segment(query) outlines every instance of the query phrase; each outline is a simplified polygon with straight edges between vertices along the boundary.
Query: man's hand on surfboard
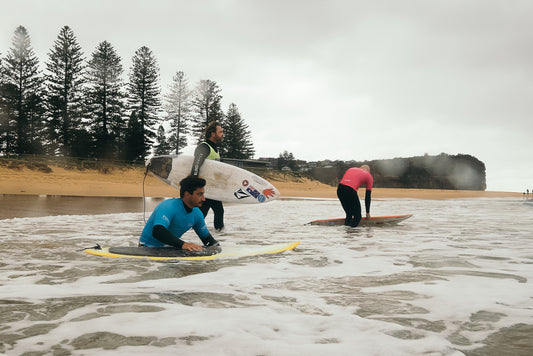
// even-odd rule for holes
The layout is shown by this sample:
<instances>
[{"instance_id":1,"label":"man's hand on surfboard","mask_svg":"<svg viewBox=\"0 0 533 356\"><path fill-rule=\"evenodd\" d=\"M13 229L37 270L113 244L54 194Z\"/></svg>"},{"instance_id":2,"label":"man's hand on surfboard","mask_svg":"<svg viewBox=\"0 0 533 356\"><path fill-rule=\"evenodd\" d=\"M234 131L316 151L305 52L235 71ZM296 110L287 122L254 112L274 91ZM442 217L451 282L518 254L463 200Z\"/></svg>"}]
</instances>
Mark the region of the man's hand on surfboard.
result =
<instances>
[{"instance_id":1,"label":"man's hand on surfboard","mask_svg":"<svg viewBox=\"0 0 533 356\"><path fill-rule=\"evenodd\" d=\"M183 250L194 251L198 251L203 249L203 247L195 244L193 243L184 242L183 246L182 244L182 248Z\"/></svg>"}]
</instances>

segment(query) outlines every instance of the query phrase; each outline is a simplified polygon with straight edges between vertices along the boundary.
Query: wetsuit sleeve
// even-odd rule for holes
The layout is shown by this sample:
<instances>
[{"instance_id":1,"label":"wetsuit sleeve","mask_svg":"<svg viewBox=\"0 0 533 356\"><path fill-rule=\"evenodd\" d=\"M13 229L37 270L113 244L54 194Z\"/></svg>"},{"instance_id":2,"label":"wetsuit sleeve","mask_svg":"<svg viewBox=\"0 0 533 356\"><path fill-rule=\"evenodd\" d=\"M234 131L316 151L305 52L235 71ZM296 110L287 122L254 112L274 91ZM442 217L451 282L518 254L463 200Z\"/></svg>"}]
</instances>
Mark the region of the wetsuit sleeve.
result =
<instances>
[{"instance_id":1,"label":"wetsuit sleeve","mask_svg":"<svg viewBox=\"0 0 533 356\"><path fill-rule=\"evenodd\" d=\"M204 162L206 158L207 157L208 157L210 153L210 147L205 143L200 143L196 148L194 153L194 157L193 164L191 170L191 176L198 177L200 169Z\"/></svg>"},{"instance_id":2,"label":"wetsuit sleeve","mask_svg":"<svg viewBox=\"0 0 533 356\"><path fill-rule=\"evenodd\" d=\"M195 214L195 222L193 227L196 233L205 246L209 246L214 245L218 243L212 236L209 231L206 225L202 212L197 208L193 208L193 214Z\"/></svg>"},{"instance_id":3,"label":"wetsuit sleeve","mask_svg":"<svg viewBox=\"0 0 533 356\"><path fill-rule=\"evenodd\" d=\"M369 212L370 214L371 197L371 193L372 191L367 189L365 193L365 207L367 215Z\"/></svg>"},{"instance_id":4,"label":"wetsuit sleeve","mask_svg":"<svg viewBox=\"0 0 533 356\"><path fill-rule=\"evenodd\" d=\"M218 241L214 239L212 235L210 233L206 236L201 238L202 242L203 242L204 246L208 247L209 246L213 246L218 244Z\"/></svg>"},{"instance_id":5,"label":"wetsuit sleeve","mask_svg":"<svg viewBox=\"0 0 533 356\"><path fill-rule=\"evenodd\" d=\"M181 239L179 239L172 234L169 230L162 225L155 225L153 228L152 233L153 237L164 244L180 248L181 249L184 243Z\"/></svg>"}]
</instances>

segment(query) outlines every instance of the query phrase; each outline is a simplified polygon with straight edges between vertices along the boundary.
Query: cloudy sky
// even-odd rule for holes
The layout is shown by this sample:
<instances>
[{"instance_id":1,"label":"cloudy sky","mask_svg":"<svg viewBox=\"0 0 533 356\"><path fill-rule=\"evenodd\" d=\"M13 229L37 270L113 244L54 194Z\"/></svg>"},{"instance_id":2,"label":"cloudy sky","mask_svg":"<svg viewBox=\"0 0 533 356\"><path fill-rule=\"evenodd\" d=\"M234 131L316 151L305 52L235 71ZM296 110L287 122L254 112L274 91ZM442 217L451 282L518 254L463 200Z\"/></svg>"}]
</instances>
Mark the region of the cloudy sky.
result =
<instances>
[{"instance_id":1,"label":"cloudy sky","mask_svg":"<svg viewBox=\"0 0 533 356\"><path fill-rule=\"evenodd\" d=\"M0 56L8 52L16 26L23 25L28 29L34 50L41 60L41 69L62 25L72 27L87 58L104 39L110 42L122 58L126 75L135 51L143 45L152 50L160 66L161 86L164 93L176 71L184 71L192 88L201 79L215 80L222 90L224 112L230 103L236 103L252 134L257 157L276 157L285 150L293 153L296 158L311 161L327 159L364 160L444 154L471 154L486 163L488 190L524 191L533 188L533 62L533 0L382 0L370 1L348 0L218 0L187 1L177 0L63 0L0 0Z\"/></svg>"}]
</instances>

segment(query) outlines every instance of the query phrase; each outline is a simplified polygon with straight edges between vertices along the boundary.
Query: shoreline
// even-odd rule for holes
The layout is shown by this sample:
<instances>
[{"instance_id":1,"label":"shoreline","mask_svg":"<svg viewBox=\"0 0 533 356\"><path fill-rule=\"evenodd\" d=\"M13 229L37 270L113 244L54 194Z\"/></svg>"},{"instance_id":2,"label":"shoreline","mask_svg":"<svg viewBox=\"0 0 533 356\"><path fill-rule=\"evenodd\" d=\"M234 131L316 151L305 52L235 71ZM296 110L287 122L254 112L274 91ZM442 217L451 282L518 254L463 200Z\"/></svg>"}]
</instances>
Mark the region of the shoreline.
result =
<instances>
[{"instance_id":1,"label":"shoreline","mask_svg":"<svg viewBox=\"0 0 533 356\"><path fill-rule=\"evenodd\" d=\"M144 169L138 168L115 169L108 173L100 173L95 170L69 170L52 165L52 172L45 173L24 168L20 169L12 169L5 167L0 167L0 195L34 195L57 196L117 197L143 197L143 179L144 181L144 197L174 197L179 194L177 190L149 174L144 178ZM508 197L523 198L523 193L511 192L452 190L391 188L373 188L372 198L398 198L440 200L470 198L495 198ZM306 179L295 181L268 180L280 191L281 197L288 198L326 198L337 199L336 188L319 182ZM364 189L360 189L359 193L360 197L364 197Z\"/></svg>"}]
</instances>

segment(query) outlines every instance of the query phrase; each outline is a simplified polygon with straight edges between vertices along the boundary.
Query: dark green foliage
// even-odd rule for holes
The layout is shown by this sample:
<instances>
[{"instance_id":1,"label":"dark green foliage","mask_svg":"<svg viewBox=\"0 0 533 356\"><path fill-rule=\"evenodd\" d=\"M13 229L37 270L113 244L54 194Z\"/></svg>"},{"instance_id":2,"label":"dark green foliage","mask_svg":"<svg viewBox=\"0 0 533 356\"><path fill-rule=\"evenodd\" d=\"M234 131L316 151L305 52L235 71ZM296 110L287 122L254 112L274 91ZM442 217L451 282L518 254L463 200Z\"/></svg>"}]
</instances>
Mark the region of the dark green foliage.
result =
<instances>
[{"instance_id":1,"label":"dark green foliage","mask_svg":"<svg viewBox=\"0 0 533 356\"><path fill-rule=\"evenodd\" d=\"M296 161L293 154L285 150L284 152L280 154L277 160L278 169L282 171L285 167L289 167L292 171L296 169Z\"/></svg>"},{"instance_id":2,"label":"dark green foliage","mask_svg":"<svg viewBox=\"0 0 533 356\"><path fill-rule=\"evenodd\" d=\"M93 137L93 153L96 157L105 158L117 158L121 156L125 124L124 121L125 102L124 85L121 79L122 70L121 60L110 43L106 41L99 44L93 53L87 68L87 82L88 86L86 94L90 131Z\"/></svg>"},{"instance_id":3,"label":"dark green foliage","mask_svg":"<svg viewBox=\"0 0 533 356\"><path fill-rule=\"evenodd\" d=\"M193 135L197 138L198 142L204 141L204 130L210 122L215 121L222 123L224 116L221 107L221 103L222 97L220 93L221 90L218 86L216 82L209 80L201 80L197 87L192 101L193 111Z\"/></svg>"},{"instance_id":4,"label":"dark green foliage","mask_svg":"<svg viewBox=\"0 0 533 356\"><path fill-rule=\"evenodd\" d=\"M160 98L159 75L159 68L155 59L152 53L147 47L143 46L135 52L132 66L130 70L128 88L128 97L129 107L131 111L136 113L136 117L139 121L143 139L141 148L143 157L146 157L149 153L155 137L155 126L158 120L158 115L161 105ZM126 141L127 146L133 144L132 142Z\"/></svg>"},{"instance_id":5,"label":"dark green foliage","mask_svg":"<svg viewBox=\"0 0 533 356\"><path fill-rule=\"evenodd\" d=\"M179 155L181 149L187 146L187 140L186 136L189 132L189 122L191 115L190 93L185 75L182 71L178 71L173 78L173 81L170 87L170 93L166 97L166 102L165 109L167 114L167 118L170 122L170 135L169 144L172 150L178 155Z\"/></svg>"},{"instance_id":6,"label":"dark green foliage","mask_svg":"<svg viewBox=\"0 0 533 356\"><path fill-rule=\"evenodd\" d=\"M129 161L144 161L144 148L143 144L144 140L142 127L141 123L136 114L136 112L132 112L128 121L126 131L125 140L126 144L125 151L125 159Z\"/></svg>"},{"instance_id":7,"label":"dark green foliage","mask_svg":"<svg viewBox=\"0 0 533 356\"><path fill-rule=\"evenodd\" d=\"M228 158L249 159L253 157L255 153L249 129L240 114L236 105L233 103L230 105L223 124L224 133L224 138L221 149L223 156Z\"/></svg>"},{"instance_id":8,"label":"dark green foliage","mask_svg":"<svg viewBox=\"0 0 533 356\"><path fill-rule=\"evenodd\" d=\"M82 51L70 26L62 27L48 54L45 77L40 74L38 60L31 47L29 35L24 27L20 26L15 31L12 48L0 60L0 155L53 155L103 159L143 161L150 152L156 138L156 128L162 122L160 107L159 68L151 51L146 47L141 47L134 55L127 88L122 79L123 69L120 58L111 44L106 41L99 43L85 65ZM225 126L225 116L221 109L221 90L216 82L209 80L200 80L193 95L190 91L183 72L177 72L166 100L165 109L170 126L168 138L164 130L157 135L157 151L177 154L186 146L189 134L199 141L204 140L204 130L211 121L218 121L225 127L226 141L221 149L227 151L230 157L250 158L255 154L248 128L240 116L235 104L231 104L228 114L231 118Z\"/></svg>"},{"instance_id":9,"label":"dark green foliage","mask_svg":"<svg viewBox=\"0 0 533 356\"><path fill-rule=\"evenodd\" d=\"M154 153L156 155L167 155L171 152L171 148L166 138L165 133L164 126L160 125L157 132L156 139L156 143Z\"/></svg>"},{"instance_id":10,"label":"dark green foliage","mask_svg":"<svg viewBox=\"0 0 533 356\"><path fill-rule=\"evenodd\" d=\"M399 158L359 162L355 161L348 162L338 161L333 163L328 167L319 167L312 170L313 177L327 184L336 185L340 180L347 169L351 167L358 167L367 163L371 168L375 187L394 188L441 189L476 190L486 190L486 173L485 164L473 156L461 154L455 155L448 155L443 153L437 156L431 156L427 155L408 158Z\"/></svg>"},{"instance_id":11,"label":"dark green foliage","mask_svg":"<svg viewBox=\"0 0 533 356\"><path fill-rule=\"evenodd\" d=\"M17 123L15 111L16 105L16 87L12 84L6 83L2 74L0 84L0 153L7 154L15 153L16 127Z\"/></svg>"},{"instance_id":12,"label":"dark green foliage","mask_svg":"<svg viewBox=\"0 0 533 356\"><path fill-rule=\"evenodd\" d=\"M19 26L15 31L11 48L2 64L2 76L0 92L2 96L1 108L2 146L4 153L29 154L43 154L45 138L45 128L43 116L44 111L42 86L43 80L38 68L38 60L33 52L29 35L23 26Z\"/></svg>"},{"instance_id":13,"label":"dark green foliage","mask_svg":"<svg viewBox=\"0 0 533 356\"><path fill-rule=\"evenodd\" d=\"M49 153L54 154L58 153L64 156L70 156L75 153L81 153L78 146L75 150L76 142L86 136L82 127L83 109L83 89L84 79L83 74L84 68L82 51L73 32L68 26L63 26L52 49L48 55L49 59L46 64L48 69L47 82L47 92L46 96L48 120L48 129L50 134Z\"/></svg>"}]
</instances>

